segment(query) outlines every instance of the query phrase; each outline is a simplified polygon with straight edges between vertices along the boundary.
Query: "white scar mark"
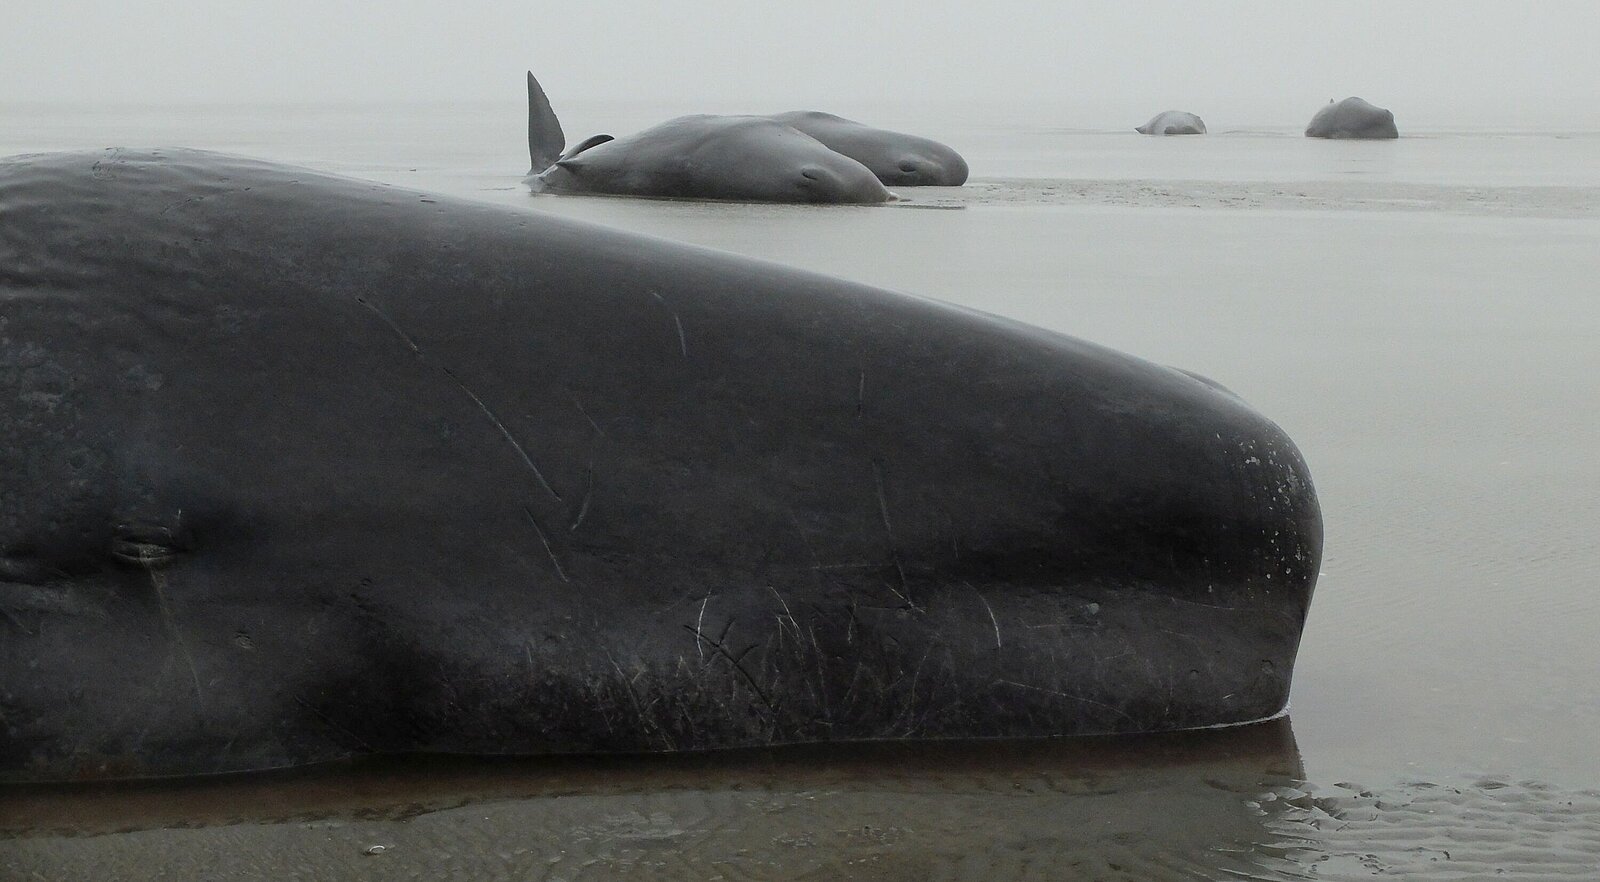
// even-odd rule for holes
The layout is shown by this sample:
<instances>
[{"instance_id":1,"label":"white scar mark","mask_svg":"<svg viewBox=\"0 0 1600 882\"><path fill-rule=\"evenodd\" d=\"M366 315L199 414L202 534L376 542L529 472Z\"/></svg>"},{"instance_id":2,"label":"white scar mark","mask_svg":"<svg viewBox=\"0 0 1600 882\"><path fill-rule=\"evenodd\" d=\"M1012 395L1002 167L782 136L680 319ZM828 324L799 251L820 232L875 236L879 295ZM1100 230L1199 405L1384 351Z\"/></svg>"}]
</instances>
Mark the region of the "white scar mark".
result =
<instances>
[{"instance_id":1,"label":"white scar mark","mask_svg":"<svg viewBox=\"0 0 1600 882\"><path fill-rule=\"evenodd\" d=\"M515 450L542 488L559 501L560 496L547 481L526 450L488 405L452 371L443 365L434 365L452 380L462 392L468 396L499 431ZM394 320L372 303L358 297L357 302L384 322L424 363L430 360L411 336L404 331Z\"/></svg>"},{"instance_id":2,"label":"white scar mark","mask_svg":"<svg viewBox=\"0 0 1600 882\"><path fill-rule=\"evenodd\" d=\"M203 711L205 705L203 691L193 657L176 624L169 604L165 594L165 578L154 569L157 558L149 549L140 549L139 560L147 569L163 620L170 637L176 645L188 668L196 694L198 707Z\"/></svg>"},{"instance_id":3,"label":"white scar mark","mask_svg":"<svg viewBox=\"0 0 1600 882\"><path fill-rule=\"evenodd\" d=\"M982 593L974 586L969 583L965 583L967 587L973 591L985 608L991 620L993 626L997 649L1002 648L1001 634L997 619L992 608Z\"/></svg>"},{"instance_id":4,"label":"white scar mark","mask_svg":"<svg viewBox=\"0 0 1600 882\"><path fill-rule=\"evenodd\" d=\"M913 610L920 611L920 607L909 597L909 589L904 568L899 556L890 518L885 488L882 463L874 458L872 463L881 518L884 526L890 549L891 555L900 582L900 590L895 590L892 586L888 589L903 601Z\"/></svg>"},{"instance_id":5,"label":"white scar mark","mask_svg":"<svg viewBox=\"0 0 1600 882\"><path fill-rule=\"evenodd\" d=\"M687 353L686 338L684 328L680 318L677 312L674 309L671 314L674 322L680 347L680 352L683 358L687 358ZM651 290L647 293L658 303L665 307L668 305L665 300L657 291Z\"/></svg>"},{"instance_id":6,"label":"white scar mark","mask_svg":"<svg viewBox=\"0 0 1600 882\"><path fill-rule=\"evenodd\" d=\"M703 633L703 624L705 612L712 592L708 590L700 609L695 629L697 637ZM696 647L700 657L703 661L705 656L704 649L699 638L696 641Z\"/></svg>"},{"instance_id":7,"label":"white scar mark","mask_svg":"<svg viewBox=\"0 0 1600 882\"><path fill-rule=\"evenodd\" d=\"M530 510L524 507L524 512L542 544L559 578L564 582L570 583L570 579L566 575L547 537Z\"/></svg>"},{"instance_id":8,"label":"white scar mark","mask_svg":"<svg viewBox=\"0 0 1600 882\"><path fill-rule=\"evenodd\" d=\"M579 512L569 527L569 531L575 531L583 522L589 513L594 485L593 466L591 461L586 471L586 488L581 503Z\"/></svg>"},{"instance_id":9,"label":"white scar mark","mask_svg":"<svg viewBox=\"0 0 1600 882\"><path fill-rule=\"evenodd\" d=\"M543 489L559 501L562 497L550 485L524 448L482 399L469 388L450 370L441 366L441 370L455 382L461 390L473 400L516 451Z\"/></svg>"}]
</instances>

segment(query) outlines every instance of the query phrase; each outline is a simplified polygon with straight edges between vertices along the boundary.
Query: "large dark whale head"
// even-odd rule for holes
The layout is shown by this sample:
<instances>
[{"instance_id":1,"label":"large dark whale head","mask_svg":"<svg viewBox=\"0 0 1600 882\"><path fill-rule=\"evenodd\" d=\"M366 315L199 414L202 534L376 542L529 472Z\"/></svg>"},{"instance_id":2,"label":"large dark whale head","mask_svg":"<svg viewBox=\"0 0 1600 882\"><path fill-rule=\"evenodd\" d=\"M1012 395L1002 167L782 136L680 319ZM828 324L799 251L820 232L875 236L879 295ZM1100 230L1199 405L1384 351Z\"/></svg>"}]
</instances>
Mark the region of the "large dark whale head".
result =
<instances>
[{"instance_id":1,"label":"large dark whale head","mask_svg":"<svg viewBox=\"0 0 1600 882\"><path fill-rule=\"evenodd\" d=\"M24 779L202 773L290 765L372 752L526 753L681 750L825 740L994 737L1153 731L1244 722L1282 709L1320 554L1320 517L1304 464L1285 434L1229 393L1177 371L1004 319L781 267L548 217L231 157L188 151L109 151L0 161L0 778Z\"/></svg>"},{"instance_id":2,"label":"large dark whale head","mask_svg":"<svg viewBox=\"0 0 1600 882\"><path fill-rule=\"evenodd\" d=\"M797 111L772 115L772 118L814 137L832 149L864 164L885 184L891 186L959 186L968 179L968 166L964 158L949 146L929 138L875 128L831 114L817 111Z\"/></svg>"}]
</instances>

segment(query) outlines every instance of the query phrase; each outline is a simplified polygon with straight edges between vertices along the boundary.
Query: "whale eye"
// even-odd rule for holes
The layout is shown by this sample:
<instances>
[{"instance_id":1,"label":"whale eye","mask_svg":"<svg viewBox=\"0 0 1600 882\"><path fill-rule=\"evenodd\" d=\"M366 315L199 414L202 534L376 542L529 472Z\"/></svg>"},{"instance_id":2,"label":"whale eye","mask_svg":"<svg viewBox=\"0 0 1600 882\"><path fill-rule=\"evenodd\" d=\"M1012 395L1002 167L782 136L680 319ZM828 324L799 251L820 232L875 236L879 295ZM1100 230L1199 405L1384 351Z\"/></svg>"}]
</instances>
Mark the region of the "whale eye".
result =
<instances>
[{"instance_id":1,"label":"whale eye","mask_svg":"<svg viewBox=\"0 0 1600 882\"><path fill-rule=\"evenodd\" d=\"M187 549L170 528L144 524L124 524L119 526L111 541L109 550L112 557L123 563L150 569L156 569L170 564L186 554Z\"/></svg>"},{"instance_id":2,"label":"whale eye","mask_svg":"<svg viewBox=\"0 0 1600 882\"><path fill-rule=\"evenodd\" d=\"M917 163L911 160L901 160L898 165L899 169L903 172L908 173L914 173L918 171L919 167Z\"/></svg>"}]
</instances>

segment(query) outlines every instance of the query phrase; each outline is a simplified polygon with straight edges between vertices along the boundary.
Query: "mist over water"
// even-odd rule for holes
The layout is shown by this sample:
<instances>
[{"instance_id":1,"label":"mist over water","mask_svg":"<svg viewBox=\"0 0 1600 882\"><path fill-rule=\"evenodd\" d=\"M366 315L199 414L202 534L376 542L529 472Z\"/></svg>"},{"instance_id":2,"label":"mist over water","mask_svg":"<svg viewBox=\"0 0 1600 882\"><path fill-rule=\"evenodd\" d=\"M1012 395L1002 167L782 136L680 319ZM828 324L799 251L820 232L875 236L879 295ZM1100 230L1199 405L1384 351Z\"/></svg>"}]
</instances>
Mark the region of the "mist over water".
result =
<instances>
[{"instance_id":1,"label":"mist over water","mask_svg":"<svg viewBox=\"0 0 1600 882\"><path fill-rule=\"evenodd\" d=\"M482 877L604 878L606 872L647 871L659 878L704 878L708 868L771 879L797 867L847 878L918 877L1051 878L1065 865L1125 879L1254 874L1253 878L1364 878L1379 868L1421 879L1511 871L1510 878L1583 878L1600 866L1600 640L1600 529L1600 164L1600 127L1402 127L1399 142L1319 142L1299 137L1305 117L1235 125L1201 112L1213 135L1150 139L1130 131L1163 106L1129 107L1124 121L1020 119L998 106L860 102L823 109L945 140L968 156L974 179L966 188L901 191L902 201L878 208L815 208L530 195L519 179L528 170L521 103L442 104L0 107L0 154L127 145L176 145L224 150L610 225L796 265L1020 319L1213 377L1284 427L1310 462L1327 525L1326 555L1294 679L1291 740L1177 763L1044 775L1037 753L1023 769L996 761L969 777L942 777L939 763L829 780L776 783L762 773L667 791L574 785L568 800L469 790L460 809L396 791L378 814L283 810L288 823L230 823L228 811L200 812L213 827L76 838L1 817L0 867L87 875L202 864L198 857L305 849L307 867L345 866L358 879L409 851L418 867L468 840ZM789 107L570 100L551 94L572 142L598 131L625 134L685 110L778 111ZM263 864L259 873L283 879L301 870ZM1496 845L1473 852L1457 840L1477 835ZM359 854L370 843L389 843L388 857ZM1104 837L1086 827L1110 817Z\"/></svg>"},{"instance_id":2,"label":"mist over water","mask_svg":"<svg viewBox=\"0 0 1600 882\"><path fill-rule=\"evenodd\" d=\"M630 102L684 112L770 112L792 106L998 104L1015 121L1094 128L1138 125L1160 110L1197 112L1214 131L1245 125L1301 125L1327 99L1356 95L1395 110L1402 126L1600 128L1593 83L1600 82L1600 59L1592 49L1600 11L1590 0L1347 0L1335 4L1301 0L1087 0L1065 5L1003 0L982 4L895 0L864 4L848 0L701 0L691 6L640 4L631 0L591 0L581 6L535 6L491 0L456 3L398 0L379 6L312 0L217 5L128 0L8 0L9 27L0 32L0 103L281 105L301 103L520 101L522 69L533 69L564 116L575 102Z\"/></svg>"}]
</instances>

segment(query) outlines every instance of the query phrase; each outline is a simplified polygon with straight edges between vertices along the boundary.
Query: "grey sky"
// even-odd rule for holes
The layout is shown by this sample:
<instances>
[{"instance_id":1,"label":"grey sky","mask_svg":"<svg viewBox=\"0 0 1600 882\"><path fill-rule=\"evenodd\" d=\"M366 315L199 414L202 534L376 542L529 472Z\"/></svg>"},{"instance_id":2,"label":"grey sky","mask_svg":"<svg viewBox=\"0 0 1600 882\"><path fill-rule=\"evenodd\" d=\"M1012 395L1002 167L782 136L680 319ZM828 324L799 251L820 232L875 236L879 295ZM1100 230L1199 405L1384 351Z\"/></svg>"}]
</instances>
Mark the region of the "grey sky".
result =
<instances>
[{"instance_id":1,"label":"grey sky","mask_svg":"<svg viewBox=\"0 0 1600 882\"><path fill-rule=\"evenodd\" d=\"M1378 0L1374 2L1130 2L794 0L705 0L693 3L599 0L553 3L296 0L233 0L207 3L145 0L5 0L6 24L0 31L0 102L137 103L443 101L521 101L521 71L532 67L557 101L620 100L658 101L710 110L766 110L904 99L917 103L1026 105L1036 118L1063 117L1062 124L1124 123L1173 106L1237 122L1301 124L1318 103L1354 93L1394 109L1402 120L1439 125L1600 127L1600 0Z\"/></svg>"}]
</instances>

